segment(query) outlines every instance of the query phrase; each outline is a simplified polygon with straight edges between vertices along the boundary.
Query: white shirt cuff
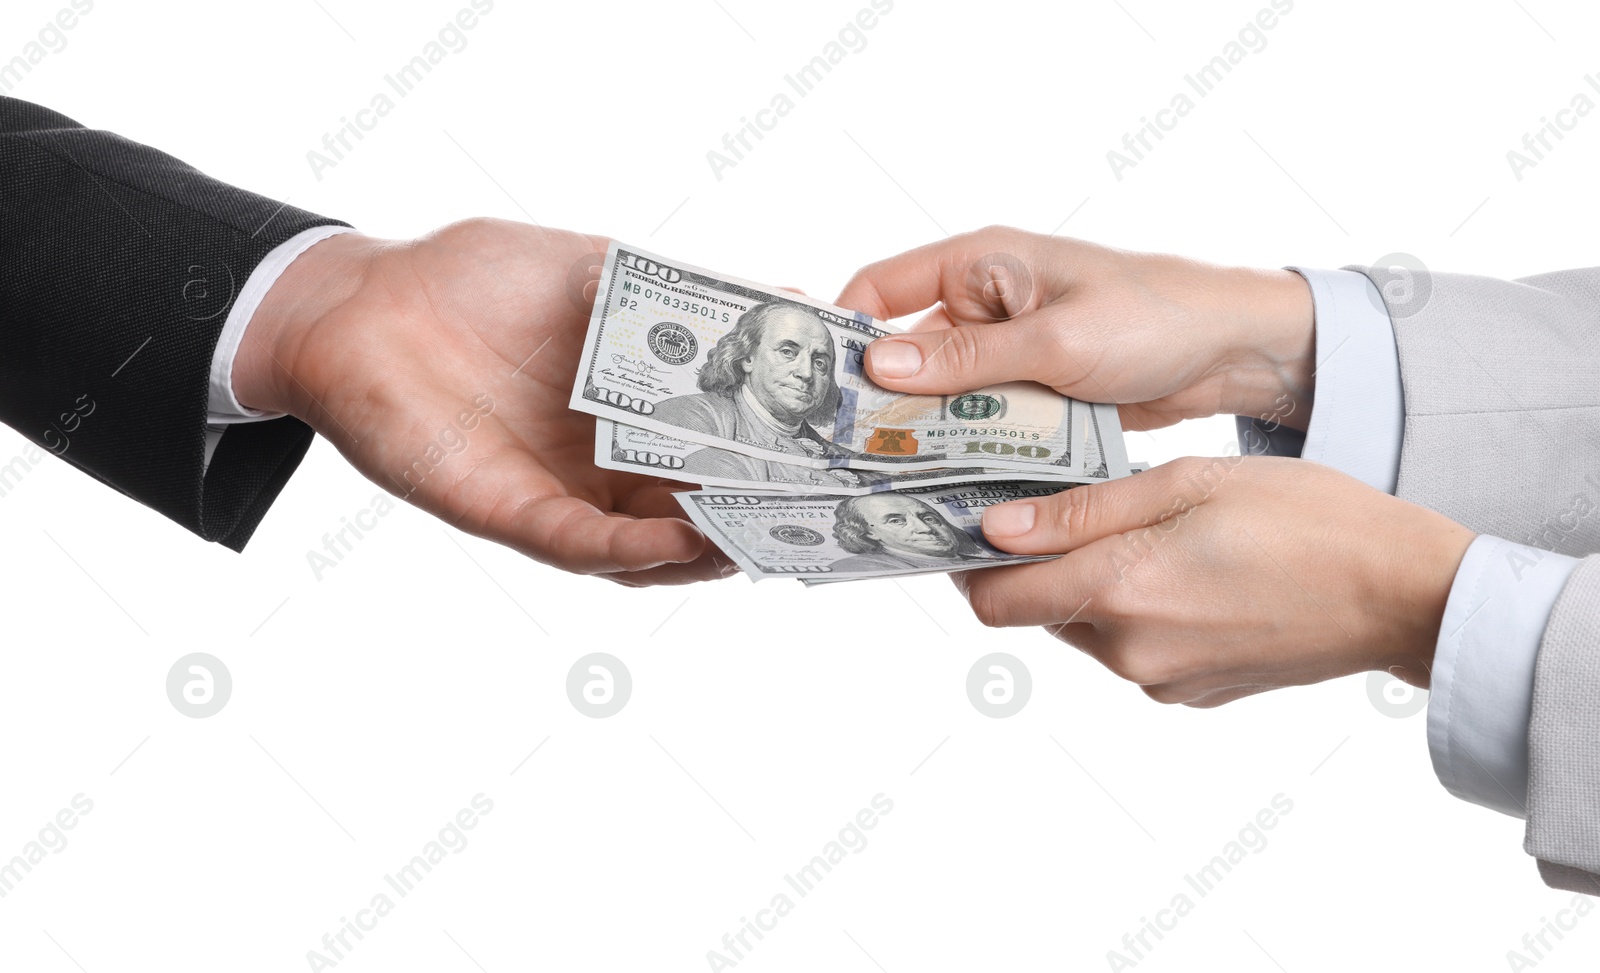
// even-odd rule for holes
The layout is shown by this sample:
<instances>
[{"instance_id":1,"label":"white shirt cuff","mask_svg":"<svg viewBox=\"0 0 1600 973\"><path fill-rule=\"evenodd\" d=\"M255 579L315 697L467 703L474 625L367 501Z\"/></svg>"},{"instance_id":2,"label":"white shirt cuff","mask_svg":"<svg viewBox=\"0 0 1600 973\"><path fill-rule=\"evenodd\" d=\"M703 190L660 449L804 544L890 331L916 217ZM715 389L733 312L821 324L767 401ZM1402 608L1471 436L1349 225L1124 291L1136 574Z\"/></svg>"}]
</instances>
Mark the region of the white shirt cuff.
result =
<instances>
[{"instance_id":1,"label":"white shirt cuff","mask_svg":"<svg viewBox=\"0 0 1600 973\"><path fill-rule=\"evenodd\" d=\"M228 426L208 422L205 429L205 438L203 458L202 474L208 471L210 463L222 436L227 431Z\"/></svg>"},{"instance_id":2,"label":"white shirt cuff","mask_svg":"<svg viewBox=\"0 0 1600 973\"><path fill-rule=\"evenodd\" d=\"M1310 284L1314 306L1316 361L1314 403L1300 457L1328 465L1391 495L1396 491L1405 418L1400 370L1392 324L1379 292L1365 274L1349 271L1330 271L1290 267Z\"/></svg>"},{"instance_id":3,"label":"white shirt cuff","mask_svg":"<svg viewBox=\"0 0 1600 973\"><path fill-rule=\"evenodd\" d=\"M1450 591L1434 657L1427 721L1429 751L1438 778L1449 792L1464 800L1520 818L1526 817L1528 774L1527 740L1537 654L1551 611L1566 582L1581 561L1574 558L1488 536L1478 536L1466 552Z\"/></svg>"},{"instance_id":4,"label":"white shirt cuff","mask_svg":"<svg viewBox=\"0 0 1600 973\"><path fill-rule=\"evenodd\" d=\"M243 407L235 396L232 384L233 364L247 327L268 291L296 258L316 243L334 235L353 231L349 226L324 226L305 230L276 247L254 268L232 306L224 323L211 365L208 401L208 423L214 425L267 420L281 417L285 413L269 413ZM216 441L208 436L207 465Z\"/></svg>"}]
</instances>

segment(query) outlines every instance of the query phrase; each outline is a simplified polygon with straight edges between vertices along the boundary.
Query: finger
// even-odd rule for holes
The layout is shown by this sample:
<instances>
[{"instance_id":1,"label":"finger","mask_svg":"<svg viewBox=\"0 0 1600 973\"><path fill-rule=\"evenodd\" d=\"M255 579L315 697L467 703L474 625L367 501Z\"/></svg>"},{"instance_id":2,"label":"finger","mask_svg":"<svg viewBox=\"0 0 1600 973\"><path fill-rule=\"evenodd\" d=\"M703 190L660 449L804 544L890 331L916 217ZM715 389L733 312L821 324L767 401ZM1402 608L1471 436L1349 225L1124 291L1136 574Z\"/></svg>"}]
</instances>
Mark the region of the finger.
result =
<instances>
[{"instance_id":1,"label":"finger","mask_svg":"<svg viewBox=\"0 0 1600 973\"><path fill-rule=\"evenodd\" d=\"M635 490L615 507L618 511L640 519L673 518L687 521L688 517L680 503L676 499L678 494L696 488L675 481L659 480L655 485L643 487Z\"/></svg>"},{"instance_id":2,"label":"finger","mask_svg":"<svg viewBox=\"0 0 1600 973\"><path fill-rule=\"evenodd\" d=\"M536 559L573 573L594 574L641 571L665 564L694 562L703 554L706 543L704 536L688 522L673 518L636 519L625 515L609 515L574 497L550 497L530 502L519 512L506 538L492 538L508 543Z\"/></svg>"},{"instance_id":3,"label":"finger","mask_svg":"<svg viewBox=\"0 0 1600 973\"><path fill-rule=\"evenodd\" d=\"M739 572L737 566L709 544L701 557L692 562L666 564L640 571L612 573L599 576L627 587L676 586L723 579Z\"/></svg>"},{"instance_id":4,"label":"finger","mask_svg":"<svg viewBox=\"0 0 1600 973\"><path fill-rule=\"evenodd\" d=\"M1092 654L1091 647L1098 644L1100 633L1092 624L1082 621L1081 617L1073 622L1063 622L1044 625L1045 631L1055 638L1075 648Z\"/></svg>"},{"instance_id":5,"label":"finger","mask_svg":"<svg viewBox=\"0 0 1600 973\"><path fill-rule=\"evenodd\" d=\"M1195 506L1205 501L1237 462L1235 457L1208 459L1187 458L1158 466L1135 476L1069 489L1051 496L1009 502L984 509L982 525L987 539L1002 550L1019 554L1048 554L1072 551L1103 538L1148 527L1160 531L1176 530L1176 521L1188 516Z\"/></svg>"},{"instance_id":6,"label":"finger","mask_svg":"<svg viewBox=\"0 0 1600 973\"><path fill-rule=\"evenodd\" d=\"M1183 701L1186 706L1206 709L1218 707L1245 697L1262 693L1274 687L1263 685L1245 685L1206 692L1193 698Z\"/></svg>"},{"instance_id":7,"label":"finger","mask_svg":"<svg viewBox=\"0 0 1600 973\"><path fill-rule=\"evenodd\" d=\"M642 571L624 572L606 575L608 579L627 586L640 587L660 585L678 585L718 579L738 573L738 567L713 544L706 543L700 557L691 562L665 564ZM683 509L677 501L677 494L685 489L683 485L663 480L655 486L635 490L619 508L622 513L643 519L668 518L688 521Z\"/></svg>"},{"instance_id":8,"label":"finger","mask_svg":"<svg viewBox=\"0 0 1600 973\"><path fill-rule=\"evenodd\" d=\"M1261 693L1273 687L1264 684L1210 683L1185 680L1181 681L1164 681L1141 684L1140 689L1151 699L1157 702L1170 705L1179 704L1197 708L1214 708L1244 697Z\"/></svg>"},{"instance_id":9,"label":"finger","mask_svg":"<svg viewBox=\"0 0 1600 973\"><path fill-rule=\"evenodd\" d=\"M1023 627L1046 626L1078 634L1082 625L1094 626L1102 620L1095 602L1099 583L1096 577L1083 571L1074 554L1048 562L962 572L964 593L974 613L983 624L990 627Z\"/></svg>"},{"instance_id":10,"label":"finger","mask_svg":"<svg viewBox=\"0 0 1600 973\"><path fill-rule=\"evenodd\" d=\"M982 623L994 627L1043 626L1070 632L1087 623L1096 630L1096 636L1072 642L1105 662L1101 650L1114 650L1115 644L1101 642L1097 637L1120 627L1136 604L1129 600L1138 590L1121 588L1127 569L1141 562L1160 540L1144 536L1144 530L1162 530L1161 524L1133 533L1109 532L1091 541L1074 541L1069 551L1051 561L966 572L964 595ZM1074 493L1102 489L1104 484L1070 491ZM1035 553L1059 553L1065 546Z\"/></svg>"},{"instance_id":11,"label":"finger","mask_svg":"<svg viewBox=\"0 0 1600 973\"><path fill-rule=\"evenodd\" d=\"M914 333L948 329L956 326L943 305L934 308L907 328L907 331Z\"/></svg>"},{"instance_id":12,"label":"finger","mask_svg":"<svg viewBox=\"0 0 1600 973\"><path fill-rule=\"evenodd\" d=\"M966 246L948 241L939 241L863 267L853 276L834 303L838 306L862 312L882 320L898 317L928 308L940 300L945 270L950 261L950 255Z\"/></svg>"},{"instance_id":13,"label":"finger","mask_svg":"<svg viewBox=\"0 0 1600 973\"><path fill-rule=\"evenodd\" d=\"M1050 312L1034 310L1008 322L947 327L931 315L926 328L920 323L914 330L878 339L868 346L866 361L869 376L883 386L902 392L925 394L953 394L1003 382L1029 380L1057 387L1081 379L1080 368L1051 332Z\"/></svg>"}]
</instances>

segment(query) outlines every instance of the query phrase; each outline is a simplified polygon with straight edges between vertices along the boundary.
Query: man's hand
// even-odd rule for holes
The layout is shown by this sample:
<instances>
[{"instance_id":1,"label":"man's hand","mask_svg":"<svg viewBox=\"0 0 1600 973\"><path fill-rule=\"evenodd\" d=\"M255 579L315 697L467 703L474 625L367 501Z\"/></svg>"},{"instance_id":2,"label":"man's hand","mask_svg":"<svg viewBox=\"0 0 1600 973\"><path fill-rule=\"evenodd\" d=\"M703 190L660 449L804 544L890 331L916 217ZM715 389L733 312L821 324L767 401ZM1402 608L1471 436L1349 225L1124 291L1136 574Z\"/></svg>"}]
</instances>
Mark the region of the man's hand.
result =
<instances>
[{"instance_id":1,"label":"man's hand","mask_svg":"<svg viewBox=\"0 0 1600 973\"><path fill-rule=\"evenodd\" d=\"M1426 687L1441 620L1457 569L1474 533L1437 513L1391 497L1324 466L1295 459L1234 457L1179 460L1127 478L1039 499L998 505L985 511L984 531L991 544L1018 554L1066 553L1058 560L954 575L981 621L992 626L1044 626L1051 634L1082 649L1159 701L1209 707L1276 687L1306 684L1365 670L1385 669L1414 685Z\"/></svg>"},{"instance_id":2,"label":"man's hand","mask_svg":"<svg viewBox=\"0 0 1600 973\"><path fill-rule=\"evenodd\" d=\"M495 220L468 220L413 241L384 241L347 233L319 242L290 265L251 320L234 367L235 394L246 407L292 413L310 424L372 481L452 525L563 569L633 584L681 583L723 576L729 565L682 516L671 494L683 486L644 476L601 470L592 463L595 419L567 408L607 239Z\"/></svg>"},{"instance_id":3,"label":"man's hand","mask_svg":"<svg viewBox=\"0 0 1600 973\"><path fill-rule=\"evenodd\" d=\"M1011 380L1035 380L1080 400L1119 403L1125 424L1134 429L1158 428L1185 419L1220 414L1270 416L1301 430L1309 419L1313 381L1314 334L1310 288L1294 271L1222 268L1176 257L1134 253L994 226L914 250L860 269L837 300L837 304L887 320L940 304L903 337L879 339L867 349L868 375L886 388L913 393L950 394Z\"/></svg>"}]
</instances>

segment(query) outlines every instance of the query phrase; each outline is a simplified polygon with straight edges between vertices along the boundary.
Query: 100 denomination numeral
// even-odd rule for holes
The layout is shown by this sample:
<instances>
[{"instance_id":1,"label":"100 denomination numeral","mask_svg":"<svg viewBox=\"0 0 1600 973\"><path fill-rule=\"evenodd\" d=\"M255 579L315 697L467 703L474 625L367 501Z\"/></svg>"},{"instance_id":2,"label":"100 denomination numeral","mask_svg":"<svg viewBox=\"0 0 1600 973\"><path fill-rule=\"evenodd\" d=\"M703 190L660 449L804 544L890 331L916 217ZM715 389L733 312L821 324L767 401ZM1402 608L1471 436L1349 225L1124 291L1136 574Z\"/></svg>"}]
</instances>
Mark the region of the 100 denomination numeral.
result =
<instances>
[{"instance_id":1,"label":"100 denomination numeral","mask_svg":"<svg viewBox=\"0 0 1600 973\"><path fill-rule=\"evenodd\" d=\"M622 462L672 469L682 469L685 465L685 460L681 457L661 454L649 451L643 451L630 448L621 448L621 458Z\"/></svg>"},{"instance_id":2,"label":"100 denomination numeral","mask_svg":"<svg viewBox=\"0 0 1600 973\"><path fill-rule=\"evenodd\" d=\"M639 415L649 416L655 412L655 404L645 399L637 399L629 395L599 386L592 386L593 394L588 396L614 407L627 410Z\"/></svg>"},{"instance_id":3,"label":"100 denomination numeral","mask_svg":"<svg viewBox=\"0 0 1600 973\"><path fill-rule=\"evenodd\" d=\"M618 253L620 263L631 269L646 275L658 277L667 283L679 283L682 279L682 273L676 269L659 264L654 261L629 253Z\"/></svg>"},{"instance_id":4,"label":"100 denomination numeral","mask_svg":"<svg viewBox=\"0 0 1600 973\"><path fill-rule=\"evenodd\" d=\"M996 456L1009 456L1014 455L1029 459L1044 459L1052 455L1051 450L1042 446L1025 444L1017 445L1008 442L991 440L981 441L975 440L964 443L963 455L973 455L984 454Z\"/></svg>"}]
</instances>

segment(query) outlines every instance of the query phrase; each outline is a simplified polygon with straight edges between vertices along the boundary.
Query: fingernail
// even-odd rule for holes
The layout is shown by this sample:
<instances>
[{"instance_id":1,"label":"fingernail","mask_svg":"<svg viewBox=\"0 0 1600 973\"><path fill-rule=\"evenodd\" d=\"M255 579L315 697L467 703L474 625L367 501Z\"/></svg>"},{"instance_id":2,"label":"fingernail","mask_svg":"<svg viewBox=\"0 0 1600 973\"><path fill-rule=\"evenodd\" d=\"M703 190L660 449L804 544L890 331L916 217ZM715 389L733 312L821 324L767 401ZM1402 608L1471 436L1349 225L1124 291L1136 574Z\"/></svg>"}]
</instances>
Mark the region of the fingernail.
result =
<instances>
[{"instance_id":1,"label":"fingernail","mask_svg":"<svg viewBox=\"0 0 1600 973\"><path fill-rule=\"evenodd\" d=\"M881 339L869 345L868 351L875 374L888 378L908 378L915 374L922 366L922 356L919 348L912 342Z\"/></svg>"},{"instance_id":2,"label":"fingernail","mask_svg":"<svg viewBox=\"0 0 1600 973\"><path fill-rule=\"evenodd\" d=\"M1034 526L1036 515L1035 505L1031 503L1008 503L985 509L982 519L983 529L986 535L1001 537L1017 536L1027 533Z\"/></svg>"}]
</instances>

